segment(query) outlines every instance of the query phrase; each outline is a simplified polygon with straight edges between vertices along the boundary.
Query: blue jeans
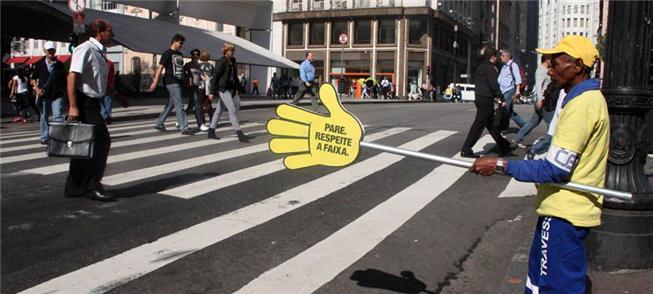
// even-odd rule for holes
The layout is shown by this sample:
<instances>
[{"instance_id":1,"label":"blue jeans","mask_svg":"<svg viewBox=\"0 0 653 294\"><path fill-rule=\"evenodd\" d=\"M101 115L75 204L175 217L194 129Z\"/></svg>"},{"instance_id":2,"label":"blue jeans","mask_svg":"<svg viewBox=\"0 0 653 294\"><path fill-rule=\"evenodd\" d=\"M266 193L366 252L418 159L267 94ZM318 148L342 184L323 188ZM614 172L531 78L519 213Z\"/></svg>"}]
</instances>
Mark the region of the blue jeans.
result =
<instances>
[{"instance_id":1,"label":"blue jeans","mask_svg":"<svg viewBox=\"0 0 653 294\"><path fill-rule=\"evenodd\" d=\"M102 98L100 103L101 111L100 110L101 115L104 120L111 117L112 115L112 96L108 95L107 95Z\"/></svg>"},{"instance_id":2,"label":"blue jeans","mask_svg":"<svg viewBox=\"0 0 653 294\"><path fill-rule=\"evenodd\" d=\"M528 153L529 159L533 159L536 155L540 155L545 154L548 150L550 146L552 140L552 136L547 134L547 135L536 140L532 147L529 149Z\"/></svg>"},{"instance_id":3,"label":"blue jeans","mask_svg":"<svg viewBox=\"0 0 653 294\"><path fill-rule=\"evenodd\" d=\"M503 95L506 102L506 106L505 107L510 117L520 128L524 126L526 122L525 122L523 118L513 110L513 103L512 98L515 94L516 92L517 91L513 88L502 94ZM506 128L509 126L505 126Z\"/></svg>"},{"instance_id":4,"label":"blue jeans","mask_svg":"<svg viewBox=\"0 0 653 294\"><path fill-rule=\"evenodd\" d=\"M199 90L204 91L204 89L198 89L198 87L197 86L193 86L190 91L192 96L192 101L194 101L195 114L196 120L198 127L201 127L205 122L200 99Z\"/></svg>"},{"instance_id":5,"label":"blue jeans","mask_svg":"<svg viewBox=\"0 0 653 294\"><path fill-rule=\"evenodd\" d=\"M524 138L526 136L538 125L539 125L543 118L543 110L539 109L541 110L534 109L534 112L529 121L522 127L520 129L512 140L516 143L520 143Z\"/></svg>"},{"instance_id":6,"label":"blue jeans","mask_svg":"<svg viewBox=\"0 0 653 294\"><path fill-rule=\"evenodd\" d=\"M63 114L63 97L53 99L43 98L39 98L40 116L40 139L42 142L47 140L48 136L48 118L51 111L52 115L52 121L59 122L64 121Z\"/></svg>"},{"instance_id":7,"label":"blue jeans","mask_svg":"<svg viewBox=\"0 0 653 294\"><path fill-rule=\"evenodd\" d=\"M156 122L156 126L164 126L165 119L174 107L177 120L179 125L179 129L182 131L188 128L187 120L186 115L184 111L182 100L182 92L181 85L177 84L167 84L166 87L169 93L169 100L168 102L159 116Z\"/></svg>"}]
</instances>

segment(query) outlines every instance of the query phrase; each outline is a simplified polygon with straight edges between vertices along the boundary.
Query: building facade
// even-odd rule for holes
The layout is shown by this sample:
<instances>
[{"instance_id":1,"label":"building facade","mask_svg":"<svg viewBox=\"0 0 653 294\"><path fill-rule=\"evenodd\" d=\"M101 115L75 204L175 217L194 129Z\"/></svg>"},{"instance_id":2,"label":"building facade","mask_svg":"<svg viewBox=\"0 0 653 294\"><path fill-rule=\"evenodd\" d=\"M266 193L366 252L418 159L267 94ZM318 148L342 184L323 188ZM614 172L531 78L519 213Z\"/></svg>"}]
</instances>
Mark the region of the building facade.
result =
<instances>
[{"instance_id":1,"label":"building facade","mask_svg":"<svg viewBox=\"0 0 653 294\"><path fill-rule=\"evenodd\" d=\"M463 24L461 20L472 19L472 15L467 15L472 9L458 11L454 19L437 7L443 5L429 1L347 1L292 0L275 2L273 21L281 23L282 33L280 37L282 55L291 60L301 63L307 51L314 52L318 80L336 85L340 77L344 76L347 81L363 78L373 77L379 80L385 76L396 86L397 95L405 96L411 83L426 83L430 81L435 85L442 87L454 80L454 70L469 77L472 50L480 45L478 35L470 29L471 22ZM341 44L339 37L343 34L347 36L345 44ZM454 50L454 40L457 46Z\"/></svg>"},{"instance_id":2,"label":"building facade","mask_svg":"<svg viewBox=\"0 0 653 294\"><path fill-rule=\"evenodd\" d=\"M505 24L502 29L496 29L510 19L512 14L497 14L497 7L514 7L502 4L509 1L484 0L478 1L380 0L284 0L274 2L273 28L282 33L273 35L273 47L283 56L296 62L301 62L309 50L316 56L314 62L319 80L337 85L341 76L345 77L348 86L352 80L371 77L379 80L385 77L392 81L398 95L405 96L411 83L428 83L441 89L452 82L470 82L477 60L479 49L484 45L507 44L514 45L510 39L500 42L502 34L513 37L513 27ZM340 37L343 33L348 38L342 45ZM283 74L295 75L291 72Z\"/></svg>"},{"instance_id":3,"label":"building facade","mask_svg":"<svg viewBox=\"0 0 653 294\"><path fill-rule=\"evenodd\" d=\"M565 36L572 35L577 35L590 38L595 43L597 43L598 32L600 24L600 0L539 0L539 24L538 47L547 48L553 47L557 42Z\"/></svg>"}]
</instances>

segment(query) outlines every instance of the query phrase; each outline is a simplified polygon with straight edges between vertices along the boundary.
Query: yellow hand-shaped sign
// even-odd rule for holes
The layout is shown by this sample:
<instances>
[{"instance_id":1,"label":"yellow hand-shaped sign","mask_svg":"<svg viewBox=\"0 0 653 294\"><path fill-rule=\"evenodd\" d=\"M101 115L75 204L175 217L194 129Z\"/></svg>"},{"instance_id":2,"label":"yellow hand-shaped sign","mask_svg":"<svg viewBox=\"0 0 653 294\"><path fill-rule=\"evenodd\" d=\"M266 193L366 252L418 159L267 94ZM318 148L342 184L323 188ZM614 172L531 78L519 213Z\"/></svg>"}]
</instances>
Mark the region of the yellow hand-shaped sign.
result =
<instances>
[{"instance_id":1,"label":"yellow hand-shaped sign","mask_svg":"<svg viewBox=\"0 0 653 294\"><path fill-rule=\"evenodd\" d=\"M358 156L360 149L360 142L364 134L364 130L359 120L345 109L340 102L334 87L330 84L323 84L319 90L320 99L329 112L329 116L309 111L292 105L286 104L278 106L277 111L279 118L271 119L267 125L268 132L272 135L277 136L270 141L269 147L272 152L287 155L284 160L284 165L289 169L297 169L316 165L335 166L344 166L354 161Z\"/></svg>"}]
</instances>

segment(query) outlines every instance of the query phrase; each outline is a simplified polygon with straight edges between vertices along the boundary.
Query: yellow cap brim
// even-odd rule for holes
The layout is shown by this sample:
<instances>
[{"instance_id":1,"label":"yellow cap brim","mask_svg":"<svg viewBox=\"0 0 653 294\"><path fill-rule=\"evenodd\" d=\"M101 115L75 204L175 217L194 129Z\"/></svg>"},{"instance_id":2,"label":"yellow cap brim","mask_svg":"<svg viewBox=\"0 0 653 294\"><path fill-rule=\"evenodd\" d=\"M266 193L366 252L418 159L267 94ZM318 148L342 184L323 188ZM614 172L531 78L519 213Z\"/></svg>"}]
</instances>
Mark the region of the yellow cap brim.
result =
<instances>
[{"instance_id":1,"label":"yellow cap brim","mask_svg":"<svg viewBox=\"0 0 653 294\"><path fill-rule=\"evenodd\" d=\"M564 53L565 51L559 48L538 48L535 50L539 53L544 54L551 54Z\"/></svg>"}]
</instances>

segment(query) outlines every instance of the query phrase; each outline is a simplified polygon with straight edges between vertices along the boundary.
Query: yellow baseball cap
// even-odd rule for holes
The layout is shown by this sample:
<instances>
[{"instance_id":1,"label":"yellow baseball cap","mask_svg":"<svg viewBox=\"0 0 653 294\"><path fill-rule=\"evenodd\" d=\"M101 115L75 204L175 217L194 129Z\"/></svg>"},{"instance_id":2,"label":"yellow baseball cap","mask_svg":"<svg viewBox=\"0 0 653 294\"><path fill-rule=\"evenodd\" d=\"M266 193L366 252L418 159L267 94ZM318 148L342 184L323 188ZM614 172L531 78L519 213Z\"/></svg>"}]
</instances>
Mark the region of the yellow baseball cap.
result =
<instances>
[{"instance_id":1,"label":"yellow baseball cap","mask_svg":"<svg viewBox=\"0 0 653 294\"><path fill-rule=\"evenodd\" d=\"M545 49L541 48L536 49L536 51L542 54L552 54L565 53L574 58L582 60L587 67L592 67L595 61L598 57L598 51L590 39L581 36L572 35L564 37L554 48Z\"/></svg>"}]
</instances>

